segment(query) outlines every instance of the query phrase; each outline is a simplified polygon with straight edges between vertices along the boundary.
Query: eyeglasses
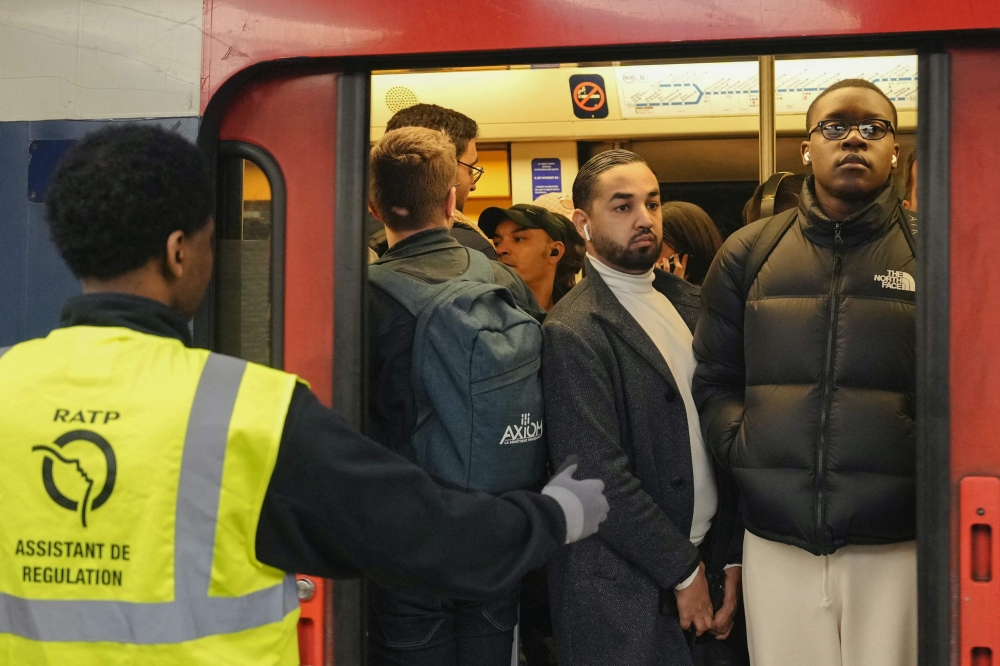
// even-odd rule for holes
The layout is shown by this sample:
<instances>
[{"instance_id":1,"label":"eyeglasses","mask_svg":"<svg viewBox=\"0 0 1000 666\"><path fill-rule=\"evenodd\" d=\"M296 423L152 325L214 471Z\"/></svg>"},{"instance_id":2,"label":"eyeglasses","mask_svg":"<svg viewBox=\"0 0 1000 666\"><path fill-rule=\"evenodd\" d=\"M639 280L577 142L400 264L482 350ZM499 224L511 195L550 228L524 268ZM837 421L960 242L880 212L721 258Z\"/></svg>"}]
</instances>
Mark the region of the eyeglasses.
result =
<instances>
[{"instance_id":1,"label":"eyeglasses","mask_svg":"<svg viewBox=\"0 0 1000 666\"><path fill-rule=\"evenodd\" d=\"M878 140L884 138L888 132L895 132L892 123L887 120L874 118L862 120L856 123L852 123L845 120L833 119L819 121L815 127L807 134L810 135L818 129L827 140L843 140L849 135L853 128L857 128L862 138L866 140Z\"/></svg>"},{"instance_id":2,"label":"eyeglasses","mask_svg":"<svg viewBox=\"0 0 1000 666\"><path fill-rule=\"evenodd\" d=\"M469 168L471 173L471 181L474 186L481 179L485 172L485 168L468 164L458 160L458 164L465 166Z\"/></svg>"}]
</instances>

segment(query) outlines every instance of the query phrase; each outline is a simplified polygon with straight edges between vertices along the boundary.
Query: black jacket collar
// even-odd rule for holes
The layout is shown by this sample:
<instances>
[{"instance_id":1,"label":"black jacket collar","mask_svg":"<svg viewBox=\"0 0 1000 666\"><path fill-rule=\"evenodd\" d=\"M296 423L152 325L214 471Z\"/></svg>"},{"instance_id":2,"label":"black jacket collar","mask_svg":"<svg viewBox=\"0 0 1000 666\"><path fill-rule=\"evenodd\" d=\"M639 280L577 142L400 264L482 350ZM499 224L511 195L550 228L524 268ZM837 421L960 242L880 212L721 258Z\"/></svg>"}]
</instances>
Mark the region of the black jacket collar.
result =
<instances>
[{"instance_id":1,"label":"black jacket collar","mask_svg":"<svg viewBox=\"0 0 1000 666\"><path fill-rule=\"evenodd\" d=\"M586 258L586 278L590 283L595 295L595 300L591 315L608 323L612 331L637 352L676 390L676 383L666 362L653 341L641 326L622 305L611 289L596 270L590 264L590 259ZM699 303L698 297L699 288L675 276L655 268L653 287L673 304L692 331L696 322Z\"/></svg>"},{"instance_id":2,"label":"black jacket collar","mask_svg":"<svg viewBox=\"0 0 1000 666\"><path fill-rule=\"evenodd\" d=\"M178 339L189 347L193 346L192 336L187 322L179 312L157 301L137 296L119 293L96 293L76 296L67 300L62 310L60 321L60 327L88 326L125 327L143 333Z\"/></svg>"},{"instance_id":3,"label":"black jacket collar","mask_svg":"<svg viewBox=\"0 0 1000 666\"><path fill-rule=\"evenodd\" d=\"M899 206L898 201L893 192L891 177L871 202L863 208L840 222L841 235L844 245L849 246L857 245L883 234L896 222ZM830 247L834 245L835 222L824 212L817 202L815 192L814 177L811 173L805 180L800 193L799 218L803 227L803 232L810 241L821 246Z\"/></svg>"}]
</instances>

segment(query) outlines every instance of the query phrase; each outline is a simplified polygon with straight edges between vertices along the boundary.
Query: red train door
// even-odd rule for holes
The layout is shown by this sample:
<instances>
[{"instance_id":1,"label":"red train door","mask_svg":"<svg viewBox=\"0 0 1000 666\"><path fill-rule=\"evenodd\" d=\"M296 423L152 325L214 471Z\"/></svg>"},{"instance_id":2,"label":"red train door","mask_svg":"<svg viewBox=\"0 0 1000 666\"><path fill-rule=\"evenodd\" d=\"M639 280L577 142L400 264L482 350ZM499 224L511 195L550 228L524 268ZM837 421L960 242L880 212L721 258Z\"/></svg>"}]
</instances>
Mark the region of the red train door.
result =
<instances>
[{"instance_id":1,"label":"red train door","mask_svg":"<svg viewBox=\"0 0 1000 666\"><path fill-rule=\"evenodd\" d=\"M929 184L934 207L926 225L950 226L950 233L929 226L925 246L929 259L951 268L934 274L947 276L946 284L923 284L935 296L936 304L927 306L923 323L931 325L930 316L949 318L948 339L934 339L931 348L923 349L927 381L951 388L920 412L930 428L939 429L946 453L950 435L950 455L928 451L927 465L943 465L943 470L924 470L924 476L938 476L940 491L937 500L951 512L936 519L930 506L922 512L932 523L948 521L948 532L922 534L928 563L950 562L951 576L937 579L925 571L922 581L931 593L924 599L942 611L950 608L950 617L942 615L937 624L942 643L948 627L959 640L952 647L961 666L988 666L1000 663L1000 450L996 415L1000 409L1000 253L1000 202L997 185L1000 174L1000 134L987 128L1000 114L1000 49L994 39L991 43L955 45L939 56L937 85L946 86L940 98L950 102L947 127L943 122L928 146L934 178ZM943 650L934 664L947 664ZM924 383L931 396L937 391ZM957 627L947 620L957 616Z\"/></svg>"},{"instance_id":2,"label":"red train door","mask_svg":"<svg viewBox=\"0 0 1000 666\"><path fill-rule=\"evenodd\" d=\"M261 317L270 319L270 359L257 359L296 374L306 380L321 401L334 407L355 429L363 427L364 403L361 378L363 365L361 282L367 257L363 254L364 172L368 148L368 74L349 74L314 66L306 70L258 71L248 84L244 78L215 95L205 114L201 135L202 147L214 157L219 177L218 269L209 303L195 323L197 343L246 357L261 347L251 339L261 328ZM302 665L363 664L363 599L360 581L332 581L299 576L302 617L299 628ZM252 305L259 296L249 291L261 280L262 269L254 241L270 234L269 298L266 307ZM252 215L265 215L269 231L261 232ZM266 195L270 214L254 203ZM360 169L336 170L336 164L363 165ZM266 186L254 183L258 169L267 180ZM250 192L265 189L264 195Z\"/></svg>"},{"instance_id":3,"label":"red train door","mask_svg":"<svg viewBox=\"0 0 1000 666\"><path fill-rule=\"evenodd\" d=\"M1000 226L1000 204L995 185L1000 169L1000 135L981 129L1000 114L1000 48L967 40L921 54L918 194L920 225L918 244L921 277L918 292L918 550L920 605L920 662L922 666L991 666L1000 662L1000 563L1000 447L996 443L996 413L1000 407L1000 316L994 304L1000 301Z\"/></svg>"},{"instance_id":4,"label":"red train door","mask_svg":"<svg viewBox=\"0 0 1000 666\"><path fill-rule=\"evenodd\" d=\"M1000 311L991 305L1000 301L1000 202L995 183L1000 170L1000 136L991 127L1000 114L1000 48L959 43L920 53L919 194L921 226L917 237L921 266L918 325L918 422L920 642L921 666L986 666L1000 663L1000 542L1000 447L994 443L995 416L1000 410ZM369 76L310 66L309 70L270 69L228 84L207 108L202 134L204 147L270 162L271 181L280 180L284 222L282 246L275 242L271 286L281 324L271 337L280 344L277 364L307 379L322 400L335 406L355 428L364 425L364 193L369 114ZM302 664L364 664L363 596L360 582L311 581L316 591L303 603ZM201 330L201 344L213 344L211 320Z\"/></svg>"}]
</instances>

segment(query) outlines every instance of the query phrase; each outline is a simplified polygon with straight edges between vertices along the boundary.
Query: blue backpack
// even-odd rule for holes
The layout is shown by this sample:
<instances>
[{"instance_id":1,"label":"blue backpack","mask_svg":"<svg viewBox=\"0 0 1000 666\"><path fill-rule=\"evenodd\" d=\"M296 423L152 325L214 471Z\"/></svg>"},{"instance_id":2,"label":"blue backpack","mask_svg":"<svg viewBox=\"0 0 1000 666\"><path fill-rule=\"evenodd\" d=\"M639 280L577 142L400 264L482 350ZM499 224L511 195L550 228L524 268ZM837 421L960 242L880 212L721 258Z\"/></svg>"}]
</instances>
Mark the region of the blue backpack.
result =
<instances>
[{"instance_id":1,"label":"blue backpack","mask_svg":"<svg viewBox=\"0 0 1000 666\"><path fill-rule=\"evenodd\" d=\"M541 327L535 319L516 306L511 292L495 283L492 262L479 252L469 250L469 269L460 277L436 285L410 278L378 264L369 266L369 281L383 290L417 318L412 353L412 381L416 410L416 424L404 455L440 480L457 488L495 493L538 486L544 480L547 452L544 436L544 407L540 375L541 357Z\"/></svg>"}]
</instances>

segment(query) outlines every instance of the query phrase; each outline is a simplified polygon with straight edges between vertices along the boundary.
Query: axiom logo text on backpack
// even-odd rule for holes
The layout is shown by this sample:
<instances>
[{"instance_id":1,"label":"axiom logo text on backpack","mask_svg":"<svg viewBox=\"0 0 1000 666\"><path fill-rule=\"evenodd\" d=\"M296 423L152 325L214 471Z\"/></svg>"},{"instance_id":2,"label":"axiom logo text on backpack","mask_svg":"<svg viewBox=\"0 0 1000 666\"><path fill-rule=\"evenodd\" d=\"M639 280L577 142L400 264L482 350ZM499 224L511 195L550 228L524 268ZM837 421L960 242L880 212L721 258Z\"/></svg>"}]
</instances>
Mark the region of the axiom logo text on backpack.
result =
<instances>
[{"instance_id":1,"label":"axiom logo text on backpack","mask_svg":"<svg viewBox=\"0 0 1000 666\"><path fill-rule=\"evenodd\" d=\"M543 420L531 421L531 413L525 413L521 415L521 423L518 425L508 425L499 445L519 444L534 442L541 438L543 433Z\"/></svg>"}]
</instances>

